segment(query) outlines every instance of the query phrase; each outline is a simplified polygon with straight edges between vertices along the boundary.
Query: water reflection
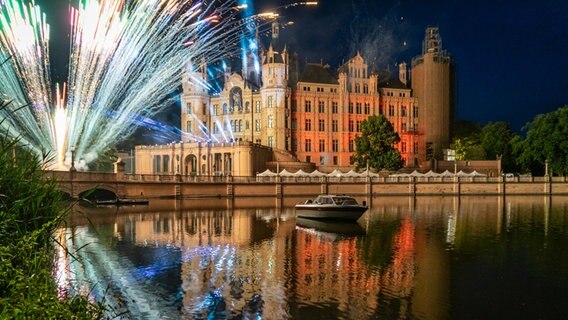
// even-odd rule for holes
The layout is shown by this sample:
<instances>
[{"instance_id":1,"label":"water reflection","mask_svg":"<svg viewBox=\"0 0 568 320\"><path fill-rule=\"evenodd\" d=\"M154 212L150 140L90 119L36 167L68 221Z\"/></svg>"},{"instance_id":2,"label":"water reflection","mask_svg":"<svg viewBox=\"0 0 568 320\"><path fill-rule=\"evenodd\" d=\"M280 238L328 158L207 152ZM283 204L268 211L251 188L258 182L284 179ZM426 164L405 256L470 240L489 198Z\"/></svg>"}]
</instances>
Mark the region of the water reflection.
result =
<instances>
[{"instance_id":1,"label":"water reflection","mask_svg":"<svg viewBox=\"0 0 568 320\"><path fill-rule=\"evenodd\" d=\"M554 285L557 295L544 294L550 303L567 297L568 281L568 251L565 243L568 233L568 202L567 198L517 197L447 197L393 198L372 199L374 206L355 224L335 224L296 218L293 209L273 207L255 209L254 200L239 199L239 210L232 201L220 200L206 203L193 201L173 202L154 201L149 207L100 209L77 208L82 214L73 215L70 222L74 226L60 231L61 239L66 239L70 253L61 252L59 273L62 286L72 291L90 290L95 297L104 295L116 305L118 311L129 311L130 318L167 319L353 319L398 318L438 319L459 318L485 318L490 311L492 315L508 317L503 308L511 309L522 303L520 311L507 311L518 316L555 314L533 305L533 301L520 293L542 290L542 286ZM519 274L531 276L519 278Z\"/></svg>"}]
</instances>

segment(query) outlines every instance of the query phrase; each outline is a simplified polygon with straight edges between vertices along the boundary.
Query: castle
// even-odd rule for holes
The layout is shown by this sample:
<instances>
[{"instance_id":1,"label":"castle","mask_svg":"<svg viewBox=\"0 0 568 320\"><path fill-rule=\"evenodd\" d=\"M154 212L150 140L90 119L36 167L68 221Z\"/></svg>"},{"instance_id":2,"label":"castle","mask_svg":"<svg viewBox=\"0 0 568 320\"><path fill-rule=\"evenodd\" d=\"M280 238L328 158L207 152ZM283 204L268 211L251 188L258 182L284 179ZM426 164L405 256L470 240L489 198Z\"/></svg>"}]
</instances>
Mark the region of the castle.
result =
<instances>
[{"instance_id":1,"label":"castle","mask_svg":"<svg viewBox=\"0 0 568 320\"><path fill-rule=\"evenodd\" d=\"M335 71L323 64L309 63L299 72L297 57L289 53L287 47L280 43L278 23L272 25L272 38L268 48L260 52L261 72L256 72L251 55L242 74L225 71L222 92L213 95L203 84L208 82L207 66L203 65L184 75L181 116L182 142L164 146L136 146L136 173L211 175L221 174L250 176L267 168L317 170L329 172L335 169L348 170L352 167L350 159L355 150L355 138L360 134L360 124L370 116L382 114L392 123L402 140L395 146L400 152L406 167L417 167L431 159L441 159L443 150L449 146L453 102L453 66L449 54L443 50L438 27L428 27L425 33L422 54L412 59L410 71L406 63L400 63L397 77L387 71L371 69L364 57L358 53Z\"/></svg>"}]
</instances>

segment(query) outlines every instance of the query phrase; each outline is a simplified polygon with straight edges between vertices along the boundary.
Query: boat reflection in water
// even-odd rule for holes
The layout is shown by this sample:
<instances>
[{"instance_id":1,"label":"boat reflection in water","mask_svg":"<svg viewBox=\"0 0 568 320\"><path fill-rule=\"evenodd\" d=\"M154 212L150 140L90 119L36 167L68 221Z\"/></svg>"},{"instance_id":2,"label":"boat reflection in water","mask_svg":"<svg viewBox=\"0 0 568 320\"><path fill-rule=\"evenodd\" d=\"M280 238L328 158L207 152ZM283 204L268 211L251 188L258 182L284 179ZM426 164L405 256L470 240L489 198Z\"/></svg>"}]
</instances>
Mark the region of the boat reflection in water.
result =
<instances>
[{"instance_id":1,"label":"boat reflection in water","mask_svg":"<svg viewBox=\"0 0 568 320\"><path fill-rule=\"evenodd\" d=\"M326 233L332 235L336 235L343 238L356 236L365 235L365 231L359 223L351 221L347 221L343 222L339 221L321 220L317 220L297 217L296 222L297 227L308 230L311 230L322 233Z\"/></svg>"}]
</instances>

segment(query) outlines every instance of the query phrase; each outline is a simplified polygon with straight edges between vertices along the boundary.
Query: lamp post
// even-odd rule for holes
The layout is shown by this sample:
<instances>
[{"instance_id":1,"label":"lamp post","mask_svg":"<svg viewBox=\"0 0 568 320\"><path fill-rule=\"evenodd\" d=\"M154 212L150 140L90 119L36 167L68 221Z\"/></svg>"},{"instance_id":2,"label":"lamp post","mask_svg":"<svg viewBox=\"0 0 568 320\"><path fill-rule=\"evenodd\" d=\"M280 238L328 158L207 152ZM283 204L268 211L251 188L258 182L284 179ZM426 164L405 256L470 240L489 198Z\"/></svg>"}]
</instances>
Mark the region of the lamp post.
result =
<instances>
[{"instance_id":1,"label":"lamp post","mask_svg":"<svg viewBox=\"0 0 568 320\"><path fill-rule=\"evenodd\" d=\"M75 164L75 148L73 145L71 148L71 165L70 170L71 172L75 172L76 171Z\"/></svg>"}]
</instances>

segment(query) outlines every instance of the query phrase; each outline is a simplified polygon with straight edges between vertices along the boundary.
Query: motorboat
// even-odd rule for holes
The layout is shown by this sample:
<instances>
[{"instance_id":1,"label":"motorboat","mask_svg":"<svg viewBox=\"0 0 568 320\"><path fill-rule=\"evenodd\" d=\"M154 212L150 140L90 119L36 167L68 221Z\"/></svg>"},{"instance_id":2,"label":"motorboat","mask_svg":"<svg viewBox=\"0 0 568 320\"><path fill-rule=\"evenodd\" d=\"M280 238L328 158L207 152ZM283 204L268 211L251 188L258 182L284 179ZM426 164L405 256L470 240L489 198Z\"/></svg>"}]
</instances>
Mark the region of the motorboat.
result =
<instances>
[{"instance_id":1,"label":"motorboat","mask_svg":"<svg viewBox=\"0 0 568 320\"><path fill-rule=\"evenodd\" d=\"M295 208L297 217L303 218L318 219L353 221L358 220L368 208L365 204L358 204L355 198L343 195L320 195L313 200L310 199L296 205Z\"/></svg>"}]
</instances>

